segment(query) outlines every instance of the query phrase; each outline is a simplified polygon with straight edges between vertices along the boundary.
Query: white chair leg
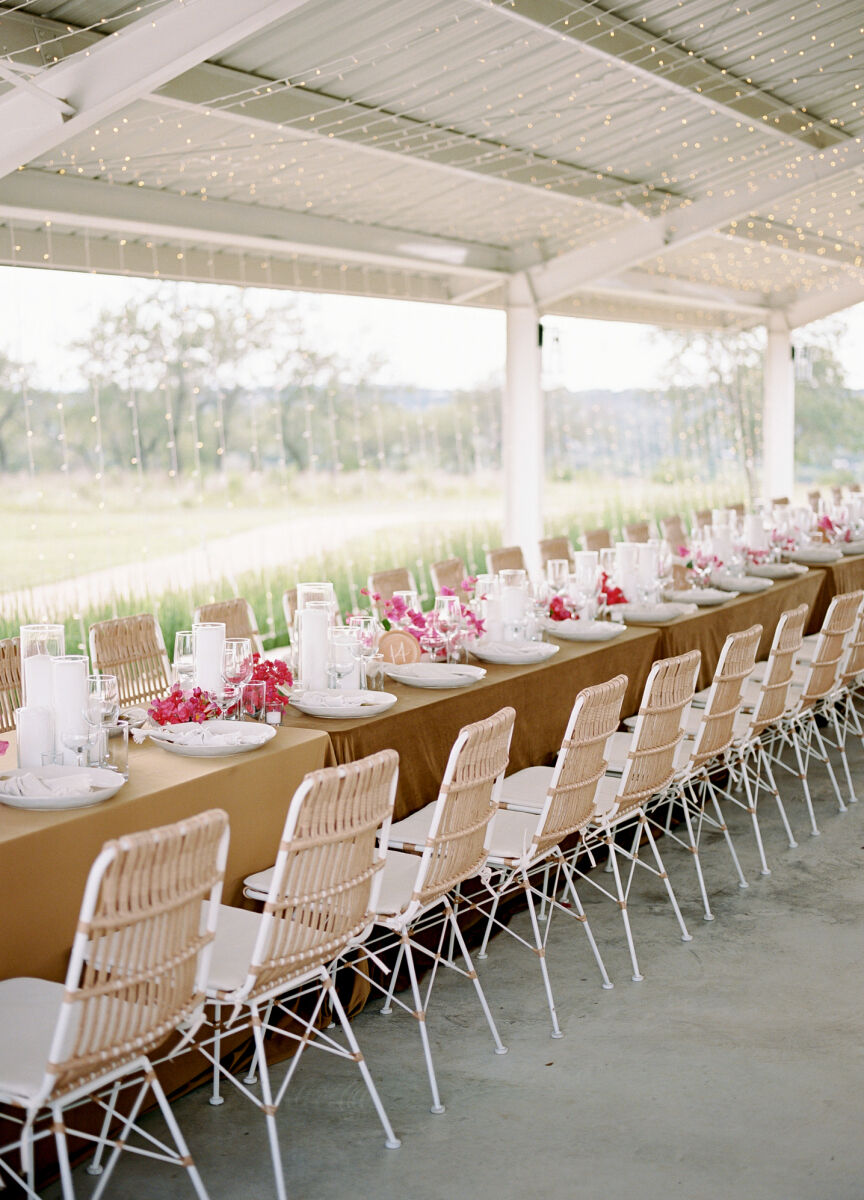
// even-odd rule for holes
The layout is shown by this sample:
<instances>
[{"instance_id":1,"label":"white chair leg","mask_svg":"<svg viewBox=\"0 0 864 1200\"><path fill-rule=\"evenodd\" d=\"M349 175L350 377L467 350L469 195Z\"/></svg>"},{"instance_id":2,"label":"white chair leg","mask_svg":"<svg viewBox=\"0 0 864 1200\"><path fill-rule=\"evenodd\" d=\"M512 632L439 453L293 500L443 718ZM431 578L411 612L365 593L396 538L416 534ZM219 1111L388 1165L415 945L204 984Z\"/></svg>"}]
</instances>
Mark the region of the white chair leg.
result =
<instances>
[{"instance_id":1,"label":"white chair leg","mask_svg":"<svg viewBox=\"0 0 864 1200\"><path fill-rule=\"evenodd\" d=\"M571 899L577 913L577 918L583 926L602 978L602 988L609 990L614 986L608 974L580 899L575 887L571 872L562 855L560 864L566 879Z\"/></svg>"},{"instance_id":2,"label":"white chair leg","mask_svg":"<svg viewBox=\"0 0 864 1200\"><path fill-rule=\"evenodd\" d=\"M140 1088L129 1113L124 1119L120 1132L93 1194L90 1200L100 1200L108 1185L119 1157L132 1131L148 1090L155 1078L155 1073L149 1063L145 1062L144 1068L146 1077L145 1081Z\"/></svg>"},{"instance_id":3,"label":"white chair leg","mask_svg":"<svg viewBox=\"0 0 864 1200\"><path fill-rule=\"evenodd\" d=\"M426 1023L426 1014L420 995L412 949L405 934L403 938L404 955L408 968L415 1007L414 1015L418 1023L422 1047L426 1064L428 1078L433 1100L431 1111L435 1114L443 1114L446 1110L441 1102L431 1052Z\"/></svg>"},{"instance_id":4,"label":"white chair leg","mask_svg":"<svg viewBox=\"0 0 864 1200\"><path fill-rule=\"evenodd\" d=\"M264 1044L264 1029L258 1012L253 1011L253 1032L258 1060L261 1094L274 1174L274 1181L278 1200L287 1200L273 1099Z\"/></svg>"},{"instance_id":5,"label":"white chair leg","mask_svg":"<svg viewBox=\"0 0 864 1200\"><path fill-rule=\"evenodd\" d=\"M488 945L500 900L500 891L496 891L492 903L487 919L487 922L482 942L478 952L477 956L480 960L487 958ZM548 872L548 867L547 872L544 876L544 885ZM503 886L503 881L499 881L499 885ZM545 904L545 890L544 892L544 906Z\"/></svg>"},{"instance_id":6,"label":"white chair leg","mask_svg":"<svg viewBox=\"0 0 864 1200\"><path fill-rule=\"evenodd\" d=\"M609 859L612 864L611 868L614 876L619 908L622 918L633 970L632 978L634 982L641 982L644 978L640 972L630 925L626 899L622 885L614 840L610 835L609 842Z\"/></svg>"},{"instance_id":7,"label":"white chair leg","mask_svg":"<svg viewBox=\"0 0 864 1200\"><path fill-rule=\"evenodd\" d=\"M768 755L761 746L759 752L763 761L765 773L781 818L790 848L797 848L798 844L793 835L786 811L770 763Z\"/></svg>"},{"instance_id":8,"label":"white chair leg","mask_svg":"<svg viewBox=\"0 0 864 1200\"><path fill-rule=\"evenodd\" d=\"M119 1080L113 1086L100 1131L99 1140L95 1154L93 1158L86 1168L87 1173L97 1176L103 1172L102 1161L102 1155L107 1146L110 1126L113 1119L121 1084Z\"/></svg>"},{"instance_id":9,"label":"white chair leg","mask_svg":"<svg viewBox=\"0 0 864 1200\"><path fill-rule=\"evenodd\" d=\"M714 916L711 911L701 863L697 841L695 837L690 810L690 806L687 802L686 798L682 796L682 807L689 840L690 849L692 854L704 910L702 918L706 921L714 921ZM687 789L694 804L698 804L692 784L688 784Z\"/></svg>"},{"instance_id":10,"label":"white chair leg","mask_svg":"<svg viewBox=\"0 0 864 1200\"><path fill-rule=\"evenodd\" d=\"M221 1026L221 1005L216 1004L213 1028L214 1029L213 1044L213 1072L211 1094L209 1098L210 1106L221 1106L224 1102L224 1098L221 1094L220 1086L221 1082L219 1065L222 1027Z\"/></svg>"},{"instance_id":11,"label":"white chair leg","mask_svg":"<svg viewBox=\"0 0 864 1200\"><path fill-rule=\"evenodd\" d=\"M62 1108L58 1105L51 1108L54 1137L60 1173L62 1192L64 1200L74 1200L74 1190L68 1152L68 1147Z\"/></svg>"},{"instance_id":12,"label":"white chair leg","mask_svg":"<svg viewBox=\"0 0 864 1200\"><path fill-rule=\"evenodd\" d=\"M494 1041L496 1054L507 1054L507 1049L502 1042L490 1010L481 984L457 921L456 916L449 904L445 904L445 909L462 956L473 984Z\"/></svg>"},{"instance_id":13,"label":"white chair leg","mask_svg":"<svg viewBox=\"0 0 864 1200\"><path fill-rule=\"evenodd\" d=\"M812 718L812 731L817 743L822 761L826 768L841 812L849 811L843 799L825 742L816 723L814 714ZM842 749L839 744L838 738L838 748Z\"/></svg>"},{"instance_id":14,"label":"white chair leg","mask_svg":"<svg viewBox=\"0 0 864 1200\"><path fill-rule=\"evenodd\" d=\"M693 936L689 934L672 887L671 882L666 871L652 832L649 823L643 818L644 826L660 875L663 881L681 931L681 937L683 941L691 941Z\"/></svg>"},{"instance_id":15,"label":"white chair leg","mask_svg":"<svg viewBox=\"0 0 864 1200\"><path fill-rule=\"evenodd\" d=\"M558 1020L546 959L546 950L541 937L535 903L532 891L523 872L523 879L526 885L526 895L537 954L539 959L543 984L549 1009L552 1025L551 1037L556 1039L563 1037Z\"/></svg>"},{"instance_id":16,"label":"white chair leg","mask_svg":"<svg viewBox=\"0 0 864 1200\"><path fill-rule=\"evenodd\" d=\"M745 889L750 886L743 873L732 838L727 825L713 785L709 783L708 788L718 825L723 834L738 877L738 884L741 889Z\"/></svg>"},{"instance_id":17,"label":"white chair leg","mask_svg":"<svg viewBox=\"0 0 864 1200\"><path fill-rule=\"evenodd\" d=\"M806 773L802 759L801 750L798 737L792 735L792 742L798 767L800 780L802 784L803 792L811 823L811 836L819 836L820 832L816 823L814 810Z\"/></svg>"},{"instance_id":18,"label":"white chair leg","mask_svg":"<svg viewBox=\"0 0 864 1200\"><path fill-rule=\"evenodd\" d=\"M391 972L389 985L385 998L384 1006L379 1010L382 1015L389 1015L392 1013L392 1000L396 989L399 971L401 967L404 955L405 949L404 943L400 943L395 964Z\"/></svg>"},{"instance_id":19,"label":"white chair leg","mask_svg":"<svg viewBox=\"0 0 864 1200\"><path fill-rule=\"evenodd\" d=\"M193 1161L187 1145L165 1095L159 1080L153 1071L150 1081L150 1085L172 1137L179 1155L187 1172L190 1181L196 1193L200 1200L209 1200L208 1194Z\"/></svg>"},{"instance_id":20,"label":"white chair leg","mask_svg":"<svg viewBox=\"0 0 864 1200\"><path fill-rule=\"evenodd\" d=\"M392 1149L399 1148L401 1142L395 1134L374 1082L356 1039L344 1008L331 981L330 988L330 998L333 1010L338 1018L342 1029L364 1081L386 1135L385 1146Z\"/></svg>"},{"instance_id":21,"label":"white chair leg","mask_svg":"<svg viewBox=\"0 0 864 1200\"><path fill-rule=\"evenodd\" d=\"M257 1045L253 1040L253 1053L247 1073L243 1078L244 1083L250 1085L254 1085L257 1081L258 1054ZM268 1002L263 1022L266 1028L271 1018L274 1005L274 1000Z\"/></svg>"},{"instance_id":22,"label":"white chair leg","mask_svg":"<svg viewBox=\"0 0 864 1200\"><path fill-rule=\"evenodd\" d=\"M838 748L841 758L848 791L848 800L850 804L858 803L855 791L845 746L846 738L846 732L845 725L842 729L837 710L832 708L831 714Z\"/></svg>"}]
</instances>

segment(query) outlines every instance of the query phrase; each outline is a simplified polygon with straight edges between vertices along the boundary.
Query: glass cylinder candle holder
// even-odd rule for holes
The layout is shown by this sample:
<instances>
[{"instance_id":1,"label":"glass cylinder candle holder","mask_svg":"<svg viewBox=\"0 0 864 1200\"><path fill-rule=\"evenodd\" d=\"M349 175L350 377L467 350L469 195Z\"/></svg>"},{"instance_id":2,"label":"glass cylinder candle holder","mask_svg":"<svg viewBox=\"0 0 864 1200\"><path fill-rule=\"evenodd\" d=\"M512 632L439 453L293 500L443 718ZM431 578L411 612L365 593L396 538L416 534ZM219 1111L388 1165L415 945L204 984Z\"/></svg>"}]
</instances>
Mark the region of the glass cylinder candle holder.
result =
<instances>
[{"instance_id":1,"label":"glass cylinder candle holder","mask_svg":"<svg viewBox=\"0 0 864 1200\"><path fill-rule=\"evenodd\" d=\"M65 630L63 624L42 624L21 625L19 633L19 648L21 663L22 707L51 707L53 703L53 684L51 658L65 655Z\"/></svg>"}]
</instances>

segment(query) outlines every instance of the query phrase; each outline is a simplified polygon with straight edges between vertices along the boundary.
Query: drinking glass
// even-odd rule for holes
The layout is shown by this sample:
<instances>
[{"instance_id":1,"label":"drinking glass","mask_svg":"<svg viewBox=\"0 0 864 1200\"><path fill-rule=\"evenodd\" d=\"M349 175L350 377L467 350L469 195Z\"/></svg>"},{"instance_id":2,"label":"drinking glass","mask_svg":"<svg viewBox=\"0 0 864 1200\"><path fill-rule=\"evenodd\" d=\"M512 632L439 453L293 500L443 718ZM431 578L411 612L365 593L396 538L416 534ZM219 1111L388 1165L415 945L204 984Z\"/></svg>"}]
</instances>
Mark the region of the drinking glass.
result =
<instances>
[{"instance_id":1,"label":"drinking glass","mask_svg":"<svg viewBox=\"0 0 864 1200\"><path fill-rule=\"evenodd\" d=\"M225 717L237 697L241 695L243 686L251 680L253 671L253 664L251 642L250 638L226 638L223 649L221 675L225 687L219 704Z\"/></svg>"},{"instance_id":2,"label":"drinking glass","mask_svg":"<svg viewBox=\"0 0 864 1200\"><path fill-rule=\"evenodd\" d=\"M410 619L407 614L410 612L416 612L420 611L420 602L418 593L413 590L398 590L393 593L392 600L398 605L400 601L404 606L405 615L400 619L400 624L404 626L410 624Z\"/></svg>"},{"instance_id":3,"label":"drinking glass","mask_svg":"<svg viewBox=\"0 0 864 1200\"><path fill-rule=\"evenodd\" d=\"M453 656L462 626L461 600L456 596L440 595L435 597L434 606L434 613L438 628L445 639L447 657L448 661L453 661Z\"/></svg>"},{"instance_id":4,"label":"drinking glass","mask_svg":"<svg viewBox=\"0 0 864 1200\"><path fill-rule=\"evenodd\" d=\"M327 632L328 648L328 658L327 663L328 685L331 689L339 688L341 680L348 676L354 670L355 660L354 647L359 637L351 626L337 625L329 628Z\"/></svg>"},{"instance_id":5,"label":"drinking glass","mask_svg":"<svg viewBox=\"0 0 864 1200\"><path fill-rule=\"evenodd\" d=\"M555 593L560 594L566 586L570 570L570 563L568 559L550 559L546 565L546 578L548 583Z\"/></svg>"},{"instance_id":6,"label":"drinking glass","mask_svg":"<svg viewBox=\"0 0 864 1200\"><path fill-rule=\"evenodd\" d=\"M33 624L20 626L19 649L21 668L21 702L23 707L51 707L53 703L53 692L51 658L65 655L65 630L62 624Z\"/></svg>"},{"instance_id":7,"label":"drinking glass","mask_svg":"<svg viewBox=\"0 0 864 1200\"><path fill-rule=\"evenodd\" d=\"M356 615L349 618L349 627L356 631L356 640L352 643L351 651L360 667L360 685L363 690L367 687L366 674L366 661L376 652L380 630L376 618L370 614Z\"/></svg>"},{"instance_id":8,"label":"drinking glass","mask_svg":"<svg viewBox=\"0 0 864 1200\"><path fill-rule=\"evenodd\" d=\"M108 674L90 675L87 679L87 693L83 715L90 726L99 727L115 723L119 714L119 686L116 676Z\"/></svg>"},{"instance_id":9,"label":"drinking glass","mask_svg":"<svg viewBox=\"0 0 864 1200\"><path fill-rule=\"evenodd\" d=\"M175 633L173 661L173 681L185 689L193 687L195 672L194 663L193 634L191 630L182 630Z\"/></svg>"},{"instance_id":10,"label":"drinking glass","mask_svg":"<svg viewBox=\"0 0 864 1200\"><path fill-rule=\"evenodd\" d=\"M107 724L102 727L99 764L103 768L114 771L128 779L128 756L129 722L124 722Z\"/></svg>"},{"instance_id":11,"label":"drinking glass","mask_svg":"<svg viewBox=\"0 0 864 1200\"><path fill-rule=\"evenodd\" d=\"M447 661L448 645L447 638L439 627L437 613L430 613L427 618L426 627L420 639L421 652L427 656L427 660L434 663L443 663Z\"/></svg>"}]
</instances>

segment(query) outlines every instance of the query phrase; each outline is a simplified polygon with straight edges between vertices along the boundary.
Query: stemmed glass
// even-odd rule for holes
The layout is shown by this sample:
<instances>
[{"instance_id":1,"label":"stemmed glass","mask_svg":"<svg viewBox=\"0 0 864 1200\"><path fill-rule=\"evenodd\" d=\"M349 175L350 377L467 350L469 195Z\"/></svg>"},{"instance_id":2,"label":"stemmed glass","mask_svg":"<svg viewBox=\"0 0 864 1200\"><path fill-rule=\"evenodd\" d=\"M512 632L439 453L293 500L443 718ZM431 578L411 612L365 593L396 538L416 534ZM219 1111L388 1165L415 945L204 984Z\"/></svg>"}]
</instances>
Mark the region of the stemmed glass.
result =
<instances>
[{"instance_id":1,"label":"stemmed glass","mask_svg":"<svg viewBox=\"0 0 864 1200\"><path fill-rule=\"evenodd\" d=\"M377 649L378 639L380 631L376 618L370 614L363 614L349 617L349 628L356 630L356 639L351 645L351 651L360 668L360 688L365 689L367 685L366 668L366 661L374 655Z\"/></svg>"},{"instance_id":2,"label":"stemmed glass","mask_svg":"<svg viewBox=\"0 0 864 1200\"><path fill-rule=\"evenodd\" d=\"M119 712L119 687L117 677L110 674L92 675L87 677L87 688L83 714L88 726L100 763L105 757L107 748L105 728L116 723ZM80 761L81 747L66 747L74 749Z\"/></svg>"},{"instance_id":3,"label":"stemmed glass","mask_svg":"<svg viewBox=\"0 0 864 1200\"><path fill-rule=\"evenodd\" d=\"M354 647L358 639L356 632L351 626L338 625L329 627L327 632L328 648L328 659L327 668L329 687L334 689L339 687L340 681L351 673L354 669L355 659Z\"/></svg>"},{"instance_id":4,"label":"stemmed glass","mask_svg":"<svg viewBox=\"0 0 864 1200\"><path fill-rule=\"evenodd\" d=\"M243 686L251 680L253 672L253 665L251 641L249 638L226 638L223 649L221 674L225 687L220 698L220 707L224 718L237 698L241 695Z\"/></svg>"},{"instance_id":5,"label":"stemmed glass","mask_svg":"<svg viewBox=\"0 0 864 1200\"><path fill-rule=\"evenodd\" d=\"M434 606L434 611L437 621L437 625L446 642L447 661L454 661L457 643L462 624L461 602L457 596L440 595L435 597Z\"/></svg>"},{"instance_id":6,"label":"stemmed glass","mask_svg":"<svg viewBox=\"0 0 864 1200\"><path fill-rule=\"evenodd\" d=\"M182 630L175 633L173 661L173 677L175 682L185 689L193 685L195 674L194 661L193 634L191 630Z\"/></svg>"}]
</instances>

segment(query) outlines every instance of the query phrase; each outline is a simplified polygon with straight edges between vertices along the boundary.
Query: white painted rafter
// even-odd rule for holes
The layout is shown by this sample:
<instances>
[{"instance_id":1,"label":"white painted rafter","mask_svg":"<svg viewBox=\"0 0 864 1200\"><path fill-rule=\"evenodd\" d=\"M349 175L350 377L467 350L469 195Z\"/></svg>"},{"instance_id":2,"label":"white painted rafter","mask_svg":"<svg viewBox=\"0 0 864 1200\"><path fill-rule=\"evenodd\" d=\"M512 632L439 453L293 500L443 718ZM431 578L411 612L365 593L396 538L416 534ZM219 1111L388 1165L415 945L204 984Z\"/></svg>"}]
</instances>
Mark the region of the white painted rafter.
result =
<instances>
[{"instance_id":1,"label":"white painted rafter","mask_svg":"<svg viewBox=\"0 0 864 1200\"><path fill-rule=\"evenodd\" d=\"M793 329L830 316L854 305L864 302L864 271L855 278L850 278L835 288L818 292L812 296L800 299L788 307L785 314L789 328Z\"/></svg>"},{"instance_id":2,"label":"white painted rafter","mask_svg":"<svg viewBox=\"0 0 864 1200\"><path fill-rule=\"evenodd\" d=\"M243 0L241 7L233 0L178 0L44 70L37 79L40 91L64 102L73 112L67 116L18 87L0 96L0 127L4 131L0 151L0 177L6 175L138 98L145 95L200 62L285 17L309 0Z\"/></svg>"},{"instance_id":3,"label":"white painted rafter","mask_svg":"<svg viewBox=\"0 0 864 1200\"><path fill-rule=\"evenodd\" d=\"M381 265L460 276L503 278L510 271L507 254L481 245L256 205L180 196L171 192L125 185L111 184L29 169L0 180L0 220L50 222L75 228L112 232L128 236L150 236L192 244L228 247L268 255L313 253L319 258Z\"/></svg>"}]
</instances>

